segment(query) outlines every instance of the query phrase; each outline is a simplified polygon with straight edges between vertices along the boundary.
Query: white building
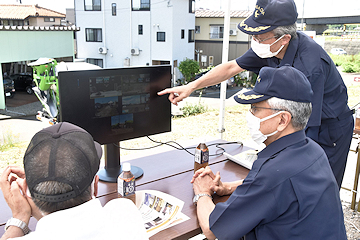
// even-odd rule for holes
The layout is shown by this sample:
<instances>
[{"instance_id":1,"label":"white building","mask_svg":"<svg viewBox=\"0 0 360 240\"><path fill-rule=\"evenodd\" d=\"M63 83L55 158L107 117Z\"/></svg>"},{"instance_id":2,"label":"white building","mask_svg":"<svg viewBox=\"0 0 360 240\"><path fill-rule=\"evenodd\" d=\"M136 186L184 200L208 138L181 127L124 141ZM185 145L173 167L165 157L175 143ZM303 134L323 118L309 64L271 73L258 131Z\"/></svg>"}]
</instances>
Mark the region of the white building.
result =
<instances>
[{"instance_id":1,"label":"white building","mask_svg":"<svg viewBox=\"0 0 360 240\"><path fill-rule=\"evenodd\" d=\"M94 63L104 68L111 68L127 66L142 66L149 65L170 64L175 67L186 58L194 59L194 29L195 23L194 4L194 0L122 0L75 0L76 26L80 27L80 31L76 33L77 45L77 58L86 59L87 62Z\"/></svg>"}]
</instances>

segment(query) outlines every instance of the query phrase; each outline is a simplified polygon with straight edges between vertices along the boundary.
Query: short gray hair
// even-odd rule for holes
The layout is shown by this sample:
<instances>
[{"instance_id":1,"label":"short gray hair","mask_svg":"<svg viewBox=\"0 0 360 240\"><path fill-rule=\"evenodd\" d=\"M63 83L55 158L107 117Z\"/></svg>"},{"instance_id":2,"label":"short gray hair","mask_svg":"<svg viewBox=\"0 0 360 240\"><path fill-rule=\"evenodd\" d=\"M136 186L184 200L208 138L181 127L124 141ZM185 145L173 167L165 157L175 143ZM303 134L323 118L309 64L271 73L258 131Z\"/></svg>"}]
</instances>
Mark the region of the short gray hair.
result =
<instances>
[{"instance_id":1,"label":"short gray hair","mask_svg":"<svg viewBox=\"0 0 360 240\"><path fill-rule=\"evenodd\" d=\"M267 102L271 108L280 109L282 109L289 112L292 116L291 124L297 131L300 130L305 129L305 128L310 117L312 111L312 107L311 103L297 102L294 101L281 99L276 97L273 97L269 99L268 98Z\"/></svg>"},{"instance_id":2,"label":"short gray hair","mask_svg":"<svg viewBox=\"0 0 360 240\"><path fill-rule=\"evenodd\" d=\"M271 31L273 32L273 33L276 38L280 38L282 36L286 34L290 34L291 35L291 39L293 39L297 38L297 26L295 22L293 25L284 26L280 26Z\"/></svg>"},{"instance_id":3,"label":"short gray hair","mask_svg":"<svg viewBox=\"0 0 360 240\"><path fill-rule=\"evenodd\" d=\"M88 201L92 198L91 187L90 185L86 190L79 195L71 199L65 201L53 202L49 202L37 199L38 198L32 198L33 201L38 208L43 212L47 214L77 206L84 203ZM46 195L55 195L69 192L74 189L68 184L55 181L47 181L45 182L41 182L34 187L35 192Z\"/></svg>"}]
</instances>

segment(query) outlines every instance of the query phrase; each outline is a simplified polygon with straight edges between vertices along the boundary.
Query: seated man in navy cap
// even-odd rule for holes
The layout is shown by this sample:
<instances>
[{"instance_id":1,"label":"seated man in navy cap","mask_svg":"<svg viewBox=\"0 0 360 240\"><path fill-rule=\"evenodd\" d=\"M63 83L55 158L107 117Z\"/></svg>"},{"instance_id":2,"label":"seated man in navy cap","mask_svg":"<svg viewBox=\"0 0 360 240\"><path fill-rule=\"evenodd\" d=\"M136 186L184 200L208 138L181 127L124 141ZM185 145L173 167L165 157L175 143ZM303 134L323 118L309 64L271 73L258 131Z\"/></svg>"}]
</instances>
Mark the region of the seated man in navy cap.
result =
<instances>
[{"instance_id":1,"label":"seated man in navy cap","mask_svg":"<svg viewBox=\"0 0 360 240\"><path fill-rule=\"evenodd\" d=\"M76 240L83 239L147 239L145 228L140 213L131 200L122 198L112 200L103 207L98 199L95 199L99 179L96 174L99 168L102 151L100 144L94 141L91 135L81 128L69 123L63 122L44 129L35 134L26 151L24 158L24 170L16 166L6 167L0 179L0 186L6 201L12 212L12 217L5 226L6 231L0 240L11 238L18 239L34 239L39 240L44 239L72 239ZM37 219L36 231L30 232L28 226L31 214ZM17 175L17 179L13 174Z\"/></svg>"},{"instance_id":2,"label":"seated man in navy cap","mask_svg":"<svg viewBox=\"0 0 360 240\"><path fill-rule=\"evenodd\" d=\"M263 142L266 146L258 155L246 179L233 182L222 182L218 171L215 175L209 167L203 168L196 172L192 180L195 195L194 201L197 205L197 213L200 226L208 239L239 239L245 235L247 240L257 239L270 240L292 240L347 239L342 209L337 184L333 175L326 155L321 147L305 135L304 129L311 114L311 101L313 93L309 82L301 72L290 66L285 66L278 68L265 67L261 70L254 89L236 96L235 100L242 104L252 104L246 117L252 138L259 143ZM226 202L214 205L211 195L215 192L219 195L231 195Z\"/></svg>"},{"instance_id":3,"label":"seated man in navy cap","mask_svg":"<svg viewBox=\"0 0 360 240\"><path fill-rule=\"evenodd\" d=\"M313 110L306 129L306 135L311 138L323 148L328 158L335 177L340 189L344 173L352 136L354 123L352 113L347 104L348 97L346 87L334 63L322 47L304 33L296 31L297 10L294 0L258 0L253 14L239 24L238 28L243 32L252 36L251 47L246 53L235 60L219 65L197 80L192 82L187 85L165 90L159 93L160 95L169 93L169 100L175 104L190 95L192 91L222 82L245 70L249 70L258 74L263 66L278 67L288 64L303 72L309 81L314 94L311 100Z\"/></svg>"}]
</instances>

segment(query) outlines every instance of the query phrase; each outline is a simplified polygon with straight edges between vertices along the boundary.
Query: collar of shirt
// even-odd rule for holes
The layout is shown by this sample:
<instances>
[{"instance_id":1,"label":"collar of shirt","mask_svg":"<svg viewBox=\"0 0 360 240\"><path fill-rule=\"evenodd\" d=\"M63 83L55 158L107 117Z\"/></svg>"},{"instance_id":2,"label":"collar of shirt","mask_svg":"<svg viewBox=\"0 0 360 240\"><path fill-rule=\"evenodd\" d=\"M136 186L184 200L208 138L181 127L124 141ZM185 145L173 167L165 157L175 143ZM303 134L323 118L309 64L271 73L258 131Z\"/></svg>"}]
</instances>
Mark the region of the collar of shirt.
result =
<instances>
[{"instance_id":1,"label":"collar of shirt","mask_svg":"<svg viewBox=\"0 0 360 240\"><path fill-rule=\"evenodd\" d=\"M261 168L264 163L273 157L273 156L289 146L290 146L306 139L305 130L301 130L285 136L275 141L258 153L258 157L256 161L254 163L251 170L248 175L247 178L251 179L255 177Z\"/></svg>"},{"instance_id":2,"label":"collar of shirt","mask_svg":"<svg viewBox=\"0 0 360 240\"><path fill-rule=\"evenodd\" d=\"M288 64L292 66L293 66L294 61L296 54L298 50L299 40L300 35L298 33L297 35L298 37L294 39L292 39L289 43L289 45L287 49L283 59L281 60L279 65L277 66L280 67L286 65L284 64Z\"/></svg>"}]
</instances>

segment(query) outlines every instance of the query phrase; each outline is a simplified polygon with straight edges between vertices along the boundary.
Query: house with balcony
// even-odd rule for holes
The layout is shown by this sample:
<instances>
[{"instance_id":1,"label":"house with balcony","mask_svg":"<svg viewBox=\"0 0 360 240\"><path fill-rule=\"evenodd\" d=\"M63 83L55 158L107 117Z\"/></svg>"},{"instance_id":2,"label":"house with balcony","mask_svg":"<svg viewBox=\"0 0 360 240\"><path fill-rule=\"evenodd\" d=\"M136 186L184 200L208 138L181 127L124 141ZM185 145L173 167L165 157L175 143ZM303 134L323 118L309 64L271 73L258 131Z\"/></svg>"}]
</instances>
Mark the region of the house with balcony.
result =
<instances>
[{"instance_id":1,"label":"house with balcony","mask_svg":"<svg viewBox=\"0 0 360 240\"><path fill-rule=\"evenodd\" d=\"M216 11L212 10L198 9L195 13L195 59L199 61L202 68L206 68L210 66L216 66L222 62L222 56L223 40L224 34L229 34L229 60L235 59L245 53L250 47L250 39L248 35L238 30L237 25L246 18L252 14L252 11L235 11L237 10L230 11L230 29L228 33L224 33L224 11Z\"/></svg>"},{"instance_id":2,"label":"house with balcony","mask_svg":"<svg viewBox=\"0 0 360 240\"><path fill-rule=\"evenodd\" d=\"M195 17L194 0L171 0L165 1L135 0L129 1L121 0L115 1L111 0L75 0L76 26L80 27L80 31L76 33L77 45L77 58L85 58L87 62L96 64L104 68L110 68L132 66L139 66L169 64L176 68L181 61L186 58L194 59L195 33ZM175 70L173 74L177 74Z\"/></svg>"}]
</instances>

